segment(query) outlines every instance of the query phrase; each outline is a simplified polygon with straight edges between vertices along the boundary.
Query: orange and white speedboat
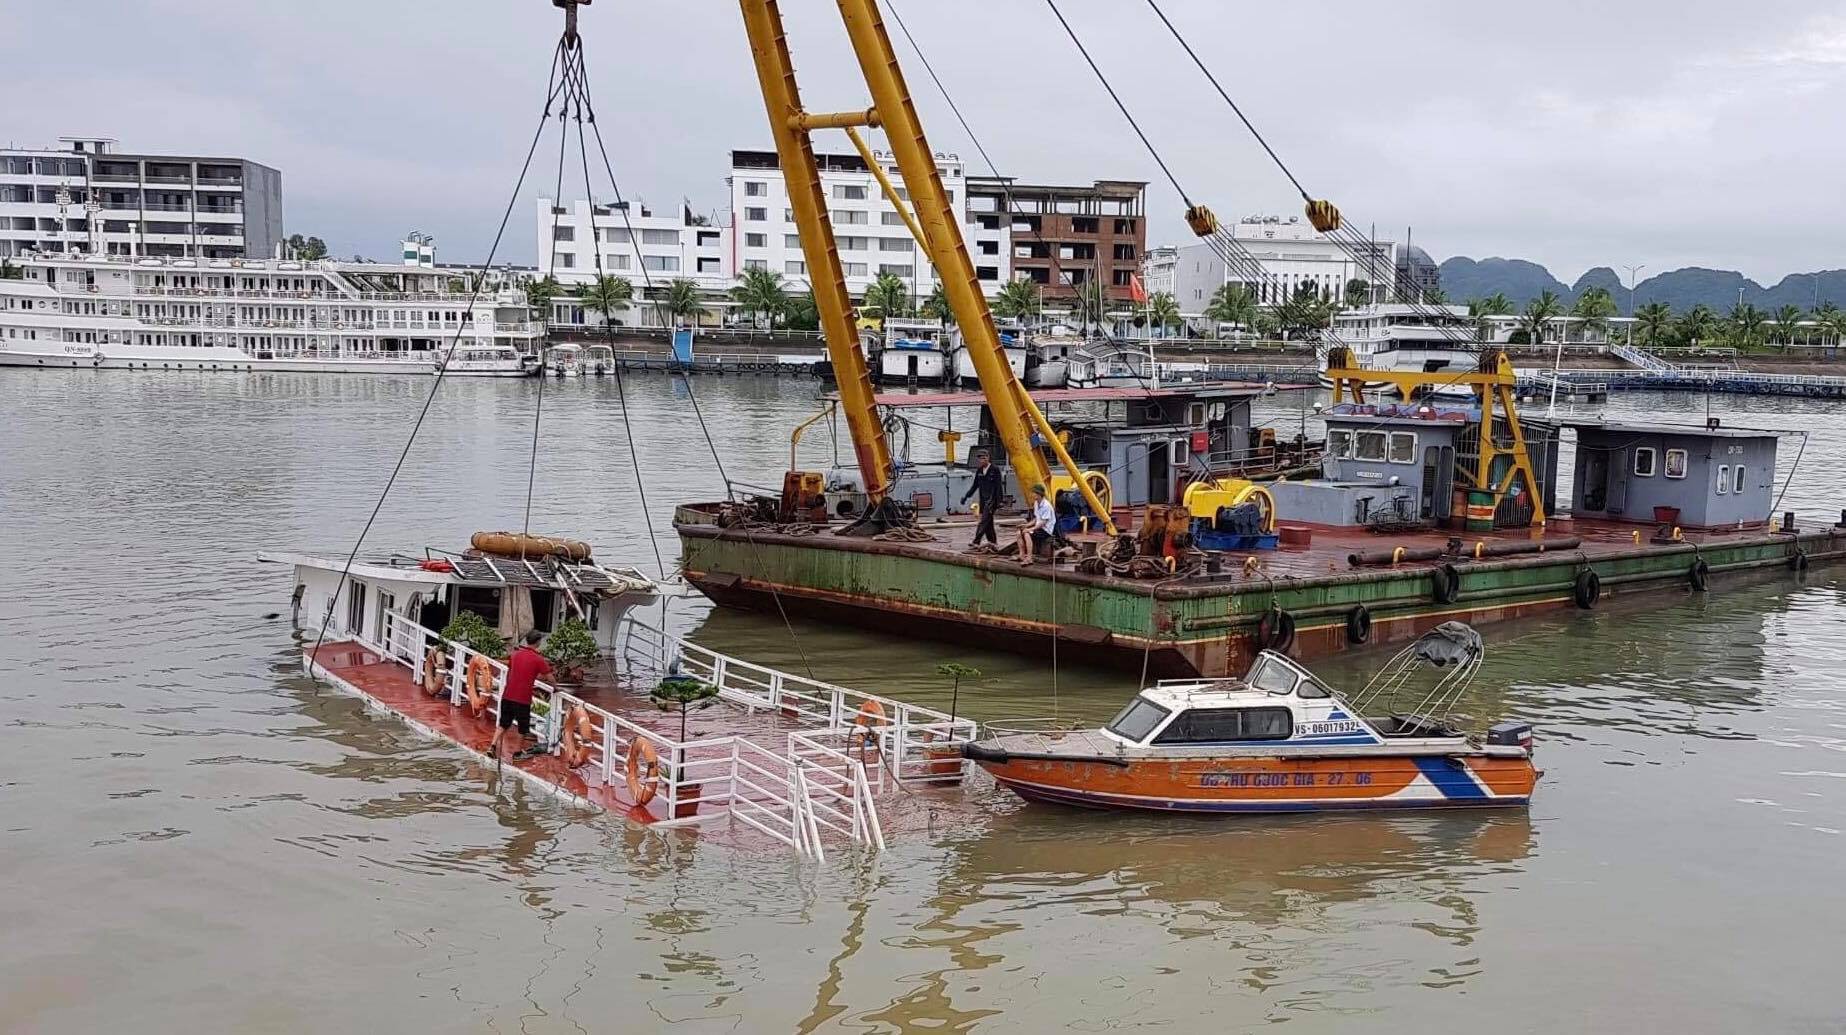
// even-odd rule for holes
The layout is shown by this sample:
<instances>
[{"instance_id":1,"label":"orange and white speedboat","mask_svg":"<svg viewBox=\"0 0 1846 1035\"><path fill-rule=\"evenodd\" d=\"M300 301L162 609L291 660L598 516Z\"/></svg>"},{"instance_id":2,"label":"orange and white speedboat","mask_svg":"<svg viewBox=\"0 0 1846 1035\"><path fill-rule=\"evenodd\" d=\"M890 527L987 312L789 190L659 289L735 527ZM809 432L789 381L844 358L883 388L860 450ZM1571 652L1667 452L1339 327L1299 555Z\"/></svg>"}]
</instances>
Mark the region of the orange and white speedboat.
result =
<instances>
[{"instance_id":1,"label":"orange and white speedboat","mask_svg":"<svg viewBox=\"0 0 1846 1035\"><path fill-rule=\"evenodd\" d=\"M1104 728L1086 731L1010 733L964 745L964 754L1026 800L1099 808L1208 813L1252 813L1414 808L1521 807L1528 804L1540 772L1534 767L1530 724L1499 722L1480 740L1463 735L1445 719L1483 661L1482 640L1468 625L1447 622L1402 650L1349 702L1296 662L1275 652L1262 652L1243 679L1165 680L1143 690ZM1425 664L1444 672L1432 687L1413 689L1411 676Z\"/></svg>"}]
</instances>

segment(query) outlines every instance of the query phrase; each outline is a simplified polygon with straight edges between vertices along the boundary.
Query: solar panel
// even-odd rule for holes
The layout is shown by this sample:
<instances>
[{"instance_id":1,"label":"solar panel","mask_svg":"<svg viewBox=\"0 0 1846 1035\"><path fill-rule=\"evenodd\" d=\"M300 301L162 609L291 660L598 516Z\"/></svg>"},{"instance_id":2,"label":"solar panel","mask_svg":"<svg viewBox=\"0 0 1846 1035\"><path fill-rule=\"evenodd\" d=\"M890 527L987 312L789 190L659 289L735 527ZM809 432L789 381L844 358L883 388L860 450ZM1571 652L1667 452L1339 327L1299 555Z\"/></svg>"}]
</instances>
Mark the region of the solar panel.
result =
<instances>
[{"instance_id":1,"label":"solar panel","mask_svg":"<svg viewBox=\"0 0 1846 1035\"><path fill-rule=\"evenodd\" d=\"M511 558L466 558L452 560L457 575L465 581L529 586L591 590L614 589L617 583L607 573L596 567L565 564L543 560L524 562Z\"/></svg>"}]
</instances>

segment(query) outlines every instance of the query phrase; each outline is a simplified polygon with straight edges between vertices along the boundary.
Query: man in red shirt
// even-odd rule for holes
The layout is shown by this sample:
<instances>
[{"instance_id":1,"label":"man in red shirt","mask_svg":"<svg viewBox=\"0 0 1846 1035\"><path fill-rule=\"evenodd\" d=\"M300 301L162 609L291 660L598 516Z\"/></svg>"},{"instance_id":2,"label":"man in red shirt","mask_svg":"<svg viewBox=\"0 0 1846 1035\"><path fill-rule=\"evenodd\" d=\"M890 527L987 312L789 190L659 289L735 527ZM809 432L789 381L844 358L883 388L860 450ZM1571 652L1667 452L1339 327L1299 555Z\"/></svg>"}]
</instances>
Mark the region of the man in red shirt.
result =
<instances>
[{"instance_id":1,"label":"man in red shirt","mask_svg":"<svg viewBox=\"0 0 1846 1035\"><path fill-rule=\"evenodd\" d=\"M518 724L519 734L529 736L531 732L531 707L537 678L552 676L552 667L537 649L543 635L534 629L525 635L523 644L512 653L507 662L507 673L500 701L497 730L489 747L488 756L497 760L502 737L511 726Z\"/></svg>"}]
</instances>

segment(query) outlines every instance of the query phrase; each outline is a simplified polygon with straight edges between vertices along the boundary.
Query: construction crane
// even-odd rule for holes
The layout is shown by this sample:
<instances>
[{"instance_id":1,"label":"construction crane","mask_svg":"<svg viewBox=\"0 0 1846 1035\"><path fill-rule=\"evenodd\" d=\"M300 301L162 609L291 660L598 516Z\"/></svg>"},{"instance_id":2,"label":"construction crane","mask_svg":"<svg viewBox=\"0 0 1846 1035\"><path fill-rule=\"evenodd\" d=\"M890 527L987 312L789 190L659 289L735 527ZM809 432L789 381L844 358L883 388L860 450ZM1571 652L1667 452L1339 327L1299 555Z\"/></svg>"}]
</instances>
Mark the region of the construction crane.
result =
<instances>
[{"instance_id":1,"label":"construction crane","mask_svg":"<svg viewBox=\"0 0 1846 1035\"><path fill-rule=\"evenodd\" d=\"M839 394L869 503L867 529L901 521L890 502L894 470L889 443L877 414L875 398L829 216L810 134L824 129L844 129L935 268L975 368L996 433L1022 488L1036 484L1077 491L1111 536L1116 533L1109 508L1096 491L1097 472L1083 473L1009 366L963 238L875 0L836 0L872 104L862 109L815 114L803 106L777 0L739 0L768 117ZM907 206L857 132L859 127L884 129L910 202ZM1050 449L1062 473L1055 477L1039 443Z\"/></svg>"}]
</instances>

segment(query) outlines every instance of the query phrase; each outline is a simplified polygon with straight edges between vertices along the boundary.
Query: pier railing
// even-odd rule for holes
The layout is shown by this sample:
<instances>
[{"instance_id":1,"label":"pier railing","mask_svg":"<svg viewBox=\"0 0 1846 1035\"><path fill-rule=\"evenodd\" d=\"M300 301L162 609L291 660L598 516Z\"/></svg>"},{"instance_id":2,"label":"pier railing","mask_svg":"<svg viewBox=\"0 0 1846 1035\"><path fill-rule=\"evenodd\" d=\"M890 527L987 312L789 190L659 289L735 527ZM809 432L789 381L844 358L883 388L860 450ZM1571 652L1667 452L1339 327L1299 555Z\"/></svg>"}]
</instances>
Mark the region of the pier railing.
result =
<instances>
[{"instance_id":1,"label":"pier railing","mask_svg":"<svg viewBox=\"0 0 1846 1035\"><path fill-rule=\"evenodd\" d=\"M668 824L728 816L809 856L824 861L823 831L880 850L885 844L865 762L827 742L850 734L891 739L891 747L874 755L882 782L886 757L897 779L904 769L905 736L973 734L973 724L925 722L933 713L908 716L915 728L873 732L860 728L790 733L780 752L740 734L676 741L561 688L538 681L534 699L535 736L553 752L561 750L566 724L579 714L588 717L591 730L583 740L586 757L576 772L605 787L629 780L629 759L652 757L653 774L645 779L656 788ZM466 673L478 653L395 613L386 612L380 644L360 637L360 643L409 668L416 679L431 648L439 648L447 659L444 671L451 706L468 707ZM826 686L698 648L684 670L719 686L721 698L753 710L765 701L747 687L763 689L786 680ZM497 719L506 675L505 663L482 654L493 675L485 713ZM641 628L667 644L681 642L642 624ZM845 695L858 692L832 687Z\"/></svg>"}]
</instances>

